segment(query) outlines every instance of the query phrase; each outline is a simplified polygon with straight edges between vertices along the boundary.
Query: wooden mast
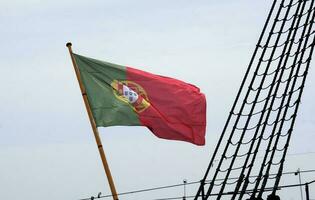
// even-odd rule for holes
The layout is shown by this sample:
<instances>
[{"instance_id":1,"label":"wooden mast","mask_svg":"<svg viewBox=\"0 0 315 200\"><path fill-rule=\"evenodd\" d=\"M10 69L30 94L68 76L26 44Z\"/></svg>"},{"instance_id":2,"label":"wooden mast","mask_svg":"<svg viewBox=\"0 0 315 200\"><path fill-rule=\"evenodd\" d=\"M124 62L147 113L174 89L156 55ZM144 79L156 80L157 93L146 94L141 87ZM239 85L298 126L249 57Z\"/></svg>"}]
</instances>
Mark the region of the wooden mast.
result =
<instances>
[{"instance_id":1,"label":"wooden mast","mask_svg":"<svg viewBox=\"0 0 315 200\"><path fill-rule=\"evenodd\" d=\"M66 45L69 51L71 58L72 62L76 75L80 88L81 92L85 105L89 118L96 142L100 155L102 162L108 181L113 198L113 200L118 200L118 197L114 183L107 161L103 148L101 140L94 118L92 114L91 108L87 97L85 88L82 82L78 67L77 66L76 61L74 58L72 50L72 45L69 41Z\"/></svg>"}]
</instances>

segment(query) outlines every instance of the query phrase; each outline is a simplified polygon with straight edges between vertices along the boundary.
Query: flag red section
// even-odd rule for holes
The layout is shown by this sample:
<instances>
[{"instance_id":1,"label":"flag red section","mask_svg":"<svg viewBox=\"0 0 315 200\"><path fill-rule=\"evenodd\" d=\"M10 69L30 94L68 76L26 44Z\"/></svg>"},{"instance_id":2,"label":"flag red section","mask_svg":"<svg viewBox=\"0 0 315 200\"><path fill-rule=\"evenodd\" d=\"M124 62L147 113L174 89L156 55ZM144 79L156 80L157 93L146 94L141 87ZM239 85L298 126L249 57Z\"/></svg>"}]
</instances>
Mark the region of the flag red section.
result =
<instances>
[{"instance_id":1,"label":"flag red section","mask_svg":"<svg viewBox=\"0 0 315 200\"><path fill-rule=\"evenodd\" d=\"M205 145L206 114L206 100L204 94L201 93L199 88L193 85L172 78L156 75L129 67L127 67L126 74L126 79L134 82L142 86L147 95L150 106L146 109L138 113L140 121L143 125L149 128L157 137L166 139L186 141L198 145Z\"/></svg>"}]
</instances>

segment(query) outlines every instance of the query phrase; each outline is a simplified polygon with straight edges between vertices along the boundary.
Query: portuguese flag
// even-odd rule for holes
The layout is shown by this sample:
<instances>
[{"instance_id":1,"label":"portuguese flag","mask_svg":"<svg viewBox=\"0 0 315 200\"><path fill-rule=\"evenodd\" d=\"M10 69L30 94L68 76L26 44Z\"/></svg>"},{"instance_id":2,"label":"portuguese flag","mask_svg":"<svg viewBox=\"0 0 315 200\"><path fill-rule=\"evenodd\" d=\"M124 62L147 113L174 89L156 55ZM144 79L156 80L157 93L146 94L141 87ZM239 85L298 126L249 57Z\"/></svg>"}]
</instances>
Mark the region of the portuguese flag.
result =
<instances>
[{"instance_id":1,"label":"portuguese flag","mask_svg":"<svg viewBox=\"0 0 315 200\"><path fill-rule=\"evenodd\" d=\"M198 145L205 145L206 114L206 100L204 94L200 93L199 88L193 85L172 78L156 75L129 67L114 64L82 56L77 54L73 54L78 68L97 127L118 126L145 126L158 137L166 139L186 141Z\"/></svg>"}]
</instances>

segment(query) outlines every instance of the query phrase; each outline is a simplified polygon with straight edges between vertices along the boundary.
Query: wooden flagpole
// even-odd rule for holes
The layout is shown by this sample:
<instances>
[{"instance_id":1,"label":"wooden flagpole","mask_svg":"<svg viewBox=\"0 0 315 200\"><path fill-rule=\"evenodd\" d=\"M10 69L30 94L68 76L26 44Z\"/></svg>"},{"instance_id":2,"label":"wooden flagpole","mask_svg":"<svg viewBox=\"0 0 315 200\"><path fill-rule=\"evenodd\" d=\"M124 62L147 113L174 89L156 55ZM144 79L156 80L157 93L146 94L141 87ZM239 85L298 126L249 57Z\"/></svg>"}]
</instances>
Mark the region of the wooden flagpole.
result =
<instances>
[{"instance_id":1,"label":"wooden flagpole","mask_svg":"<svg viewBox=\"0 0 315 200\"><path fill-rule=\"evenodd\" d=\"M73 55L72 49L72 45L69 41L66 45L69 51L73 65L76 75L80 88L81 92L85 105L89 118L91 126L93 130L94 135L98 148L101 158L105 172L106 173L109 184L113 198L113 200L118 200L118 196L115 187L113 179L107 162L105 154L103 148L100 136L93 116L92 113L88 100L86 93L86 91L81 79L80 73Z\"/></svg>"}]
</instances>

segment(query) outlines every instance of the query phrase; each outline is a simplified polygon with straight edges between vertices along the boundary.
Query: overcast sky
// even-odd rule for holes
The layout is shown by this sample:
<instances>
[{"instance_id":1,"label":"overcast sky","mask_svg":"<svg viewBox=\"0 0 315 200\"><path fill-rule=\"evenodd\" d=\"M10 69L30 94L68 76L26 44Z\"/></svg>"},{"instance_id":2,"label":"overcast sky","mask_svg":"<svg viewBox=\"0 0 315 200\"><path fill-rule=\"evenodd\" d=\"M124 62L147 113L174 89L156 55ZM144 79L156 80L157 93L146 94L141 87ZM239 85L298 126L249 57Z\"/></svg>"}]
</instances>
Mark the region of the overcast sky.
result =
<instances>
[{"instance_id":1,"label":"overcast sky","mask_svg":"<svg viewBox=\"0 0 315 200\"><path fill-rule=\"evenodd\" d=\"M100 129L104 147L118 192L123 192L133 190L180 183L185 179L189 181L196 181L202 178L235 97L237 91L271 5L271 1L233 0L235 1L221 0L171 1L167 0L151 1L140 0L130 1L111 0L99 1L82 1L0 0L0 76L0 199L21 200L19 199L74 200L95 195L99 192L106 194L111 193L106 180L68 52L65 43L71 40L74 52L86 56L133 67L154 73L177 78L199 86L207 98L207 127L206 144L203 148L188 143L158 139L144 127L113 127ZM315 82L314 61L307 82L290 148L286 171L314 168L315 148L314 142L315 130ZM126 196L120 199L148 200L158 198L182 195L183 188ZM302 176L303 181L315 179L315 174L306 174ZM288 177L288 182L297 183L297 177ZM189 187L187 193L194 194L196 187ZM315 198L315 186L311 190L312 197Z\"/></svg>"}]
</instances>

